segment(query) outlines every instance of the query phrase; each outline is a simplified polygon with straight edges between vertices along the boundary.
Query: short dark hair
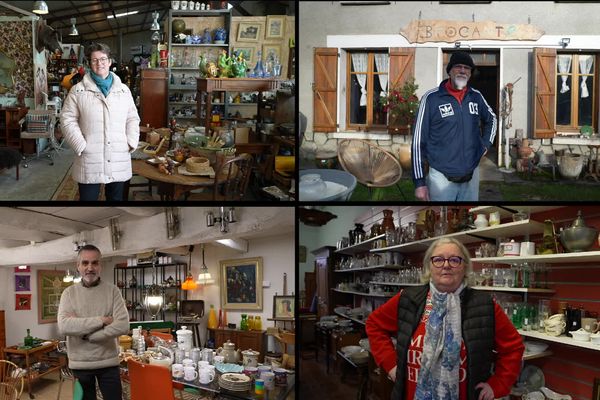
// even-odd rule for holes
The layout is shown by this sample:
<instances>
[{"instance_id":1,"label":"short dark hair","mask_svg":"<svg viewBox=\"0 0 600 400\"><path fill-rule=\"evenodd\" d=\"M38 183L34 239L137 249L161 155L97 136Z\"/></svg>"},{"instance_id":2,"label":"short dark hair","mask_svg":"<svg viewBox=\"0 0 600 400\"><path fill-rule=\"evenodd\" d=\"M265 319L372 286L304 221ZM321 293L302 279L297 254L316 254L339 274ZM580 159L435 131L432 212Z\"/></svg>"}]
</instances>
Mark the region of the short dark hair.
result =
<instances>
[{"instance_id":1,"label":"short dark hair","mask_svg":"<svg viewBox=\"0 0 600 400\"><path fill-rule=\"evenodd\" d=\"M111 50L109 46L104 43L95 42L91 42L85 49L85 56L88 61L91 59L91 54L96 51L99 51L105 53L110 60L111 56Z\"/></svg>"},{"instance_id":2,"label":"short dark hair","mask_svg":"<svg viewBox=\"0 0 600 400\"><path fill-rule=\"evenodd\" d=\"M99 254L101 255L101 251L94 245L90 244L87 244L79 248L77 258L77 263L79 263L80 259L80 254L84 251L95 251Z\"/></svg>"}]
</instances>

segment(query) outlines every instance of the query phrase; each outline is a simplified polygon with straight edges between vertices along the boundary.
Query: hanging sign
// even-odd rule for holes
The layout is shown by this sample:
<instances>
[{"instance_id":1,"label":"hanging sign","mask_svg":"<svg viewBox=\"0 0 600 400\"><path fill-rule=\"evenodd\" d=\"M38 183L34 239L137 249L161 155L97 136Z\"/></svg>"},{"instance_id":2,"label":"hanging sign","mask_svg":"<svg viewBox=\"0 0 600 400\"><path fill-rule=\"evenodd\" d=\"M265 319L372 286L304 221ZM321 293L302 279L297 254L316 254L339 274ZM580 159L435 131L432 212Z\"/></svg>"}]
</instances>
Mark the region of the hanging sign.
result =
<instances>
[{"instance_id":1,"label":"hanging sign","mask_svg":"<svg viewBox=\"0 0 600 400\"><path fill-rule=\"evenodd\" d=\"M447 42L451 43L462 40L538 40L545 32L537 27L529 24L504 24L491 21L472 22L460 21L436 20L413 20L399 33L403 36L411 43L440 42Z\"/></svg>"}]
</instances>

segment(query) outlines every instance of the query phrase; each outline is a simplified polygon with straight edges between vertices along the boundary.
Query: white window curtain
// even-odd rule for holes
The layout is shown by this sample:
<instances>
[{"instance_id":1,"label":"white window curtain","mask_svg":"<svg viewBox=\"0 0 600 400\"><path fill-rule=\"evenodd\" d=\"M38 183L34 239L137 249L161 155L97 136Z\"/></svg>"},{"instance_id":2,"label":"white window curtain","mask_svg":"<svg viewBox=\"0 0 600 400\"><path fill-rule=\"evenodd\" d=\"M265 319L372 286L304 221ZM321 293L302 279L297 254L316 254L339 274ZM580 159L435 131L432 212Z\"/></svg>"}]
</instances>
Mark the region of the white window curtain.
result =
<instances>
[{"instance_id":1,"label":"white window curtain","mask_svg":"<svg viewBox=\"0 0 600 400\"><path fill-rule=\"evenodd\" d=\"M593 56L589 55L580 55L579 58L580 74L589 74L592 68L593 62ZM581 88L581 98L585 98L589 97L588 89L586 84L587 76L582 76L582 81L580 86Z\"/></svg>"},{"instance_id":2,"label":"white window curtain","mask_svg":"<svg viewBox=\"0 0 600 400\"><path fill-rule=\"evenodd\" d=\"M570 71L572 56L570 55L558 55L558 68L561 75L562 82L562 86L560 92L560 93L564 93L570 90L569 86L567 84L568 75L565 75Z\"/></svg>"},{"instance_id":3,"label":"white window curtain","mask_svg":"<svg viewBox=\"0 0 600 400\"><path fill-rule=\"evenodd\" d=\"M355 72L365 72L367 71L368 55L367 53L352 53L352 60ZM366 106L367 102L367 98L366 81L367 76L366 73L356 74L357 79L361 87L361 91L360 106Z\"/></svg>"},{"instance_id":4,"label":"white window curtain","mask_svg":"<svg viewBox=\"0 0 600 400\"><path fill-rule=\"evenodd\" d=\"M389 60L389 55L387 54L375 53L375 62L377 70L380 74L378 75L381 88L380 96L385 97L387 93L388 80Z\"/></svg>"}]
</instances>

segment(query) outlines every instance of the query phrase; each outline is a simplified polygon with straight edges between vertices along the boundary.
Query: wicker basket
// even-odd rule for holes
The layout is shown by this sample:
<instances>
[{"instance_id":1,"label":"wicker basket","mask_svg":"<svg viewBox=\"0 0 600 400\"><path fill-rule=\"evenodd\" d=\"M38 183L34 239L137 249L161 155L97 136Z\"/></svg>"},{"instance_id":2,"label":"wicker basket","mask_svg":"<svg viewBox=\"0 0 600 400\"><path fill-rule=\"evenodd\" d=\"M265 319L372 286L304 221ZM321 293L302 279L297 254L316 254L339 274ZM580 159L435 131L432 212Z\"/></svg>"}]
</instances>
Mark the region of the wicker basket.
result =
<instances>
[{"instance_id":1,"label":"wicker basket","mask_svg":"<svg viewBox=\"0 0 600 400\"><path fill-rule=\"evenodd\" d=\"M209 160L205 157L191 157L186 160L186 170L189 172L197 173L198 172L202 172L209 168L210 164Z\"/></svg>"}]
</instances>

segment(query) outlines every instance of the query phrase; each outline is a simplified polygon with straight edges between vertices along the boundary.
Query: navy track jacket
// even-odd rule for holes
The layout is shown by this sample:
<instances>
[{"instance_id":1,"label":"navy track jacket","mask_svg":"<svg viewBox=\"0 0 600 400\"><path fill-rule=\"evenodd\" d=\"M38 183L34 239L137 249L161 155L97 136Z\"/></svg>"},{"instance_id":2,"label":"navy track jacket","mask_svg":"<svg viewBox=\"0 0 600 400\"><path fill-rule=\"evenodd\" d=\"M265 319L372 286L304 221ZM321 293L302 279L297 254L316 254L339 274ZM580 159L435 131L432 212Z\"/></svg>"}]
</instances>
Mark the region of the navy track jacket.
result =
<instances>
[{"instance_id":1,"label":"navy track jacket","mask_svg":"<svg viewBox=\"0 0 600 400\"><path fill-rule=\"evenodd\" d=\"M445 88L447 78L439 86L427 92L421 99L413 133L412 150L412 170L415 187L426 186L425 163L449 177L459 177L469 174L477 167L484 152L492 146L497 131L497 120L496 116L480 92L468 86L461 105ZM480 120L482 125L480 130Z\"/></svg>"}]
</instances>

